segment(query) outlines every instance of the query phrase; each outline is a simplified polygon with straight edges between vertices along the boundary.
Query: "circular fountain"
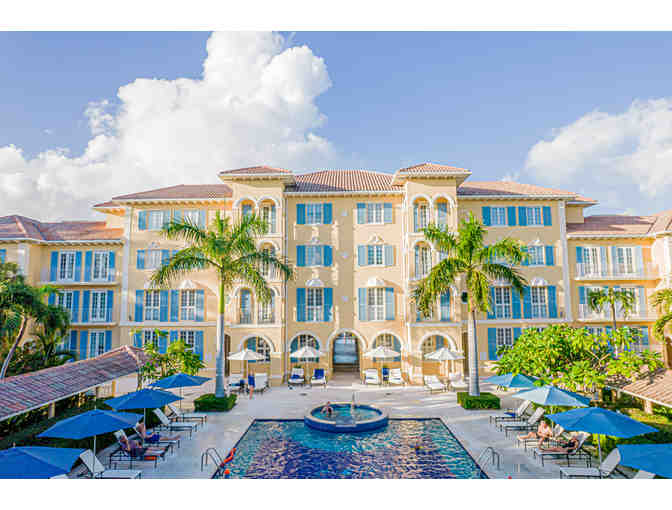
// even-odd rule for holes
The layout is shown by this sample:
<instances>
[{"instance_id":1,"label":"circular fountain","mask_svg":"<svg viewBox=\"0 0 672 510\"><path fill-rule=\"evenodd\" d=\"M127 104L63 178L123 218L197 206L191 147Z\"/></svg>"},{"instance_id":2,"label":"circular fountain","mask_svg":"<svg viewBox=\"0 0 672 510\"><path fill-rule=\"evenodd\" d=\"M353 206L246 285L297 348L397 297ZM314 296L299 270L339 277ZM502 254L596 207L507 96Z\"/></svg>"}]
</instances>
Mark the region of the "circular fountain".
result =
<instances>
[{"instance_id":1,"label":"circular fountain","mask_svg":"<svg viewBox=\"0 0 672 510\"><path fill-rule=\"evenodd\" d=\"M360 432L373 430L387 426L389 417L387 413L382 410L370 405L362 404L356 404L349 402L336 402L331 404L334 413L329 417L321 411L324 405L320 405L310 410L304 417L304 424L309 427L326 432L343 433Z\"/></svg>"}]
</instances>

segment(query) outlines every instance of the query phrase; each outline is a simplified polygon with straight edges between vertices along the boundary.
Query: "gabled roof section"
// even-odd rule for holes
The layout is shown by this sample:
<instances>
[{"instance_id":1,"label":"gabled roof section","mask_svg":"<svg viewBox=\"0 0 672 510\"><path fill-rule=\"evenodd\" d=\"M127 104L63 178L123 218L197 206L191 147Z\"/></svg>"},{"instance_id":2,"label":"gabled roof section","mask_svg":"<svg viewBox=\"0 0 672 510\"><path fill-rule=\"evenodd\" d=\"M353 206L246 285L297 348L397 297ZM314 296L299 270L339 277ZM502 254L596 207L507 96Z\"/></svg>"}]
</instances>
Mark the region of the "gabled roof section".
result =
<instances>
[{"instance_id":1,"label":"gabled roof section","mask_svg":"<svg viewBox=\"0 0 672 510\"><path fill-rule=\"evenodd\" d=\"M285 191L291 193L324 193L387 192L401 192L401 188L392 186L392 174L365 170L324 170L295 176L295 185L287 187Z\"/></svg>"},{"instance_id":2,"label":"gabled roof section","mask_svg":"<svg viewBox=\"0 0 672 510\"><path fill-rule=\"evenodd\" d=\"M291 170L273 167L262 165L263 166L248 167L244 168L221 171L219 173L220 176L225 175L255 175L274 174L278 173L283 174L292 174Z\"/></svg>"},{"instance_id":3,"label":"gabled roof section","mask_svg":"<svg viewBox=\"0 0 672 510\"><path fill-rule=\"evenodd\" d=\"M523 198L527 197L532 198L539 198L548 197L561 198L565 197L572 201L584 201L587 203L593 203L593 201L573 192L538 186L529 184L525 184L508 181L470 181L459 186L457 190L458 197L470 198L473 197L500 197Z\"/></svg>"},{"instance_id":4,"label":"gabled roof section","mask_svg":"<svg viewBox=\"0 0 672 510\"><path fill-rule=\"evenodd\" d=\"M68 221L48 223L17 215L0 217L0 240L5 239L19 240L21 239L48 242L71 241L98 241L121 240L124 230L116 228L108 228L105 222L99 221Z\"/></svg>"},{"instance_id":5,"label":"gabled roof section","mask_svg":"<svg viewBox=\"0 0 672 510\"><path fill-rule=\"evenodd\" d=\"M641 374L632 381L609 381L611 386L631 395L648 400L661 405L672 408L672 370L660 369L652 373L646 372Z\"/></svg>"},{"instance_id":6,"label":"gabled roof section","mask_svg":"<svg viewBox=\"0 0 672 510\"><path fill-rule=\"evenodd\" d=\"M593 235L642 236L646 236L651 233L656 220L656 216L638 216L616 215L592 215L584 218L584 223L567 223L567 235L584 235L588 236Z\"/></svg>"},{"instance_id":7,"label":"gabled roof section","mask_svg":"<svg viewBox=\"0 0 672 510\"><path fill-rule=\"evenodd\" d=\"M426 162L397 170L394 174L392 184L395 185L401 185L407 178L432 178L449 177L456 178L460 185L471 173L468 169L434 163Z\"/></svg>"},{"instance_id":8,"label":"gabled roof section","mask_svg":"<svg viewBox=\"0 0 672 510\"><path fill-rule=\"evenodd\" d=\"M117 196L112 198L113 202L148 200L204 199L210 200L213 199L226 198L232 196L232 190L226 184L205 184L189 185L181 184L178 185L125 195ZM99 207L104 204L99 204L93 207Z\"/></svg>"}]
</instances>

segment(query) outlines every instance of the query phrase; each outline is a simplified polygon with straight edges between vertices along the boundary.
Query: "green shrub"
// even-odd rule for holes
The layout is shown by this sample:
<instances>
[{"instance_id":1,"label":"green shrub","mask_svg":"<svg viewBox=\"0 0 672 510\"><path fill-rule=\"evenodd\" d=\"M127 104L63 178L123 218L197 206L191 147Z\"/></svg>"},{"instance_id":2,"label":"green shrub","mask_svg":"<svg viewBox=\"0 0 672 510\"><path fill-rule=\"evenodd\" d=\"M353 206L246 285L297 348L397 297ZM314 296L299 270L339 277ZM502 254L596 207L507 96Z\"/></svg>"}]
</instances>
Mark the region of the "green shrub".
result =
<instances>
[{"instance_id":1,"label":"green shrub","mask_svg":"<svg viewBox=\"0 0 672 510\"><path fill-rule=\"evenodd\" d=\"M208 394L205 394L194 400L195 412L201 412L214 411L219 412L231 410L234 406L236 401L236 395L232 394L227 397L218 398L212 393Z\"/></svg>"},{"instance_id":2,"label":"green shrub","mask_svg":"<svg viewBox=\"0 0 672 510\"><path fill-rule=\"evenodd\" d=\"M457 392L457 402L465 409L500 409L500 398L493 394L486 392L481 393L479 397L471 396L466 392Z\"/></svg>"}]
</instances>

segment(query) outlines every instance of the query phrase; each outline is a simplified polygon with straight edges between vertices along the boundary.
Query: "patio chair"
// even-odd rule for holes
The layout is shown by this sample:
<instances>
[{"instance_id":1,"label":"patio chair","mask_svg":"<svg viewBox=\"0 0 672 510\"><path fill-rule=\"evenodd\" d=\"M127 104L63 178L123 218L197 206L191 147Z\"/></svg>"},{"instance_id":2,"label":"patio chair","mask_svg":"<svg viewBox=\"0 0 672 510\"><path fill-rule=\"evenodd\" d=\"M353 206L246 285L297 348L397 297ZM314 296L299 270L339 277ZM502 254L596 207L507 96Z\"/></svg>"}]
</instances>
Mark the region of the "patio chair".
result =
<instances>
[{"instance_id":1,"label":"patio chair","mask_svg":"<svg viewBox=\"0 0 672 510\"><path fill-rule=\"evenodd\" d=\"M445 384L440 381L436 375L424 375L424 385L430 392L430 394L436 391L444 391L448 388Z\"/></svg>"},{"instance_id":2,"label":"patio chair","mask_svg":"<svg viewBox=\"0 0 672 510\"><path fill-rule=\"evenodd\" d=\"M178 431L182 430L189 431L190 437L191 438L194 430L197 430L198 424L191 422L171 422L166 416L160 409L154 409L153 412L159 419L161 423L157 428L162 429L166 429L172 431Z\"/></svg>"},{"instance_id":3,"label":"patio chair","mask_svg":"<svg viewBox=\"0 0 672 510\"><path fill-rule=\"evenodd\" d=\"M91 450L86 450L79 456L84 465L91 474L93 478L106 479L132 479L141 478L142 472L138 470L132 470L128 469L124 470L110 469L106 469L99 459L95 456Z\"/></svg>"},{"instance_id":4,"label":"patio chair","mask_svg":"<svg viewBox=\"0 0 672 510\"><path fill-rule=\"evenodd\" d=\"M148 431L147 430L145 435L141 434L139 426L139 422L134 425L134 429L139 438L148 444L170 445L173 449L176 444L179 450L180 446L180 441L181 437L179 435L174 438L170 439L161 439L160 437L158 441L148 441L148 438L153 434Z\"/></svg>"},{"instance_id":5,"label":"patio chair","mask_svg":"<svg viewBox=\"0 0 672 510\"><path fill-rule=\"evenodd\" d=\"M620 462L620 454L617 448L614 448L603 461L599 468L585 467L587 468L571 467L564 467L560 469L560 478L609 478Z\"/></svg>"},{"instance_id":6,"label":"patio chair","mask_svg":"<svg viewBox=\"0 0 672 510\"><path fill-rule=\"evenodd\" d=\"M166 404L172 413L168 418L176 417L176 421L186 421L191 420L198 421L203 424L207 421L207 413L185 412L179 409L173 404Z\"/></svg>"},{"instance_id":7,"label":"patio chair","mask_svg":"<svg viewBox=\"0 0 672 510\"><path fill-rule=\"evenodd\" d=\"M314 385L323 385L326 390L327 382L324 369L320 368L315 368L313 375L310 380L311 387Z\"/></svg>"},{"instance_id":8,"label":"patio chair","mask_svg":"<svg viewBox=\"0 0 672 510\"><path fill-rule=\"evenodd\" d=\"M254 378L255 376L255 385L254 390L262 393L269 387L268 378L268 373L255 373Z\"/></svg>"},{"instance_id":9,"label":"patio chair","mask_svg":"<svg viewBox=\"0 0 672 510\"><path fill-rule=\"evenodd\" d=\"M305 383L304 368L292 368L292 370L288 382L288 386L301 385L302 387Z\"/></svg>"},{"instance_id":10,"label":"patio chair","mask_svg":"<svg viewBox=\"0 0 672 510\"><path fill-rule=\"evenodd\" d=\"M405 381L403 378L402 373L400 368L392 368L390 371L389 379L388 383L391 385L404 385L405 387Z\"/></svg>"},{"instance_id":11,"label":"patio chair","mask_svg":"<svg viewBox=\"0 0 672 510\"><path fill-rule=\"evenodd\" d=\"M123 430L119 430L114 433L118 440L118 448L111 453L109 458L111 466L113 463L115 468L119 462L128 461L131 469L133 465L133 461L140 462L154 462L154 467L157 467L159 458L165 461L165 454L170 446L162 447L157 445L150 447L154 450L151 452L144 452L146 448L142 448L142 452L138 452L128 448L129 442ZM122 442L122 438L126 440L126 446Z\"/></svg>"},{"instance_id":12,"label":"patio chair","mask_svg":"<svg viewBox=\"0 0 672 510\"><path fill-rule=\"evenodd\" d=\"M652 479L656 477L655 473L647 472L648 471L639 470L638 473L631 479Z\"/></svg>"},{"instance_id":13,"label":"patio chair","mask_svg":"<svg viewBox=\"0 0 672 510\"><path fill-rule=\"evenodd\" d=\"M491 415L489 418L490 423L494 422L496 426L500 421L521 421L525 413L531 404L531 401L525 399L516 410L506 410L503 414L495 415Z\"/></svg>"},{"instance_id":14,"label":"patio chair","mask_svg":"<svg viewBox=\"0 0 672 510\"><path fill-rule=\"evenodd\" d=\"M540 407L535 410L535 412L529 417L530 418L526 421L499 422L500 430L504 430L507 438L510 430L527 431L532 430L537 427L539 421L542 417L544 413L544 409Z\"/></svg>"},{"instance_id":15,"label":"patio chair","mask_svg":"<svg viewBox=\"0 0 672 510\"><path fill-rule=\"evenodd\" d=\"M533 456L535 459L539 457L543 467L545 464L545 459L566 458L568 467L570 465L570 461L574 459L582 459L586 461L586 467L590 467L591 459L590 454L583 450L583 446L586 440L591 435L586 432L580 432L577 436L578 443L576 448L572 452L565 453L546 451L538 447L533 452Z\"/></svg>"},{"instance_id":16,"label":"patio chair","mask_svg":"<svg viewBox=\"0 0 672 510\"><path fill-rule=\"evenodd\" d=\"M552 437L545 439L541 442L552 443L556 443L562 440L562 435L564 432L564 427L556 424L552 430ZM538 437L525 439L521 439L516 436L516 442L518 446L523 445L526 452L529 445L537 447L542 445L541 444Z\"/></svg>"},{"instance_id":17,"label":"patio chair","mask_svg":"<svg viewBox=\"0 0 672 510\"><path fill-rule=\"evenodd\" d=\"M229 382L229 387L232 391L236 391L241 392L244 388L244 381L242 373L231 373L228 378Z\"/></svg>"},{"instance_id":18,"label":"patio chair","mask_svg":"<svg viewBox=\"0 0 672 510\"><path fill-rule=\"evenodd\" d=\"M464 390L468 389L468 384L464 381L463 374L459 373L449 373L449 384L452 389L457 392L457 391Z\"/></svg>"},{"instance_id":19,"label":"patio chair","mask_svg":"<svg viewBox=\"0 0 672 510\"><path fill-rule=\"evenodd\" d=\"M364 385L371 384L380 386L381 382L377 369L366 369L364 373Z\"/></svg>"}]
</instances>

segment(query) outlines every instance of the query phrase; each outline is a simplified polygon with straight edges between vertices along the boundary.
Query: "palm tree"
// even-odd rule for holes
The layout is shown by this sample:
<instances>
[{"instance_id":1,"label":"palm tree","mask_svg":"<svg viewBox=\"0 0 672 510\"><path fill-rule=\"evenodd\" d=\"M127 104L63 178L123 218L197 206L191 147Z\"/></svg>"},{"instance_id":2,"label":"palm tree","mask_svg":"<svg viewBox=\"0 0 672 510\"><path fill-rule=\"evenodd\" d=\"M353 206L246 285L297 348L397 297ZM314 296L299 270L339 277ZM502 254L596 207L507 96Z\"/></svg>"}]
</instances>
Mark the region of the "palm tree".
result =
<instances>
[{"instance_id":1,"label":"palm tree","mask_svg":"<svg viewBox=\"0 0 672 510\"><path fill-rule=\"evenodd\" d=\"M617 328L617 305L622 311L625 319L636 307L635 293L628 289L618 289L610 287L606 289L596 289L588 291L587 302L589 307L593 312L598 313L602 312L606 306L610 308L613 327L614 332ZM618 348L614 351L618 355Z\"/></svg>"},{"instance_id":2,"label":"palm tree","mask_svg":"<svg viewBox=\"0 0 672 510\"><path fill-rule=\"evenodd\" d=\"M189 245L173 255L168 263L153 273L150 282L159 287L165 287L180 275L198 270L214 270L217 274L219 286L219 300L217 332L216 379L215 396L220 397L225 396L224 374L224 330L226 296L236 282L245 283L253 288L260 303L267 303L271 298L271 292L261 268L263 266L279 271L285 279L292 278L293 271L286 261L266 251L258 249L255 243L255 237L263 235L268 231L267 222L255 215L245 215L234 225L217 211L215 219L209 227L202 228L187 219L172 221L162 229L163 235L170 239L181 239Z\"/></svg>"},{"instance_id":3,"label":"palm tree","mask_svg":"<svg viewBox=\"0 0 672 510\"><path fill-rule=\"evenodd\" d=\"M476 333L476 312L485 313L491 309L489 288L495 280L509 284L519 294L523 293L525 280L512 265L520 265L527 256L523 247L515 240L508 237L488 246L483 243L486 231L481 223L470 213L469 217L460 221L457 235L444 228L431 224L423 230L426 239L434 245L435 249L445 254L445 258L432 268L429 274L414 288L412 297L420 311L425 315L429 315L438 296L447 291L460 280L466 290L466 298L469 316L468 326L469 366L469 394L476 397L480 394L478 374L478 347ZM503 259L505 263L494 262Z\"/></svg>"},{"instance_id":4,"label":"palm tree","mask_svg":"<svg viewBox=\"0 0 672 510\"><path fill-rule=\"evenodd\" d=\"M672 289L663 289L656 292L652 295L652 306L659 309L661 315L655 322L653 330L654 334L663 346L663 354L667 366L672 365L672 359L669 358L670 353L667 344L668 340L666 340L664 333L665 330L668 325L672 324Z\"/></svg>"}]
</instances>

